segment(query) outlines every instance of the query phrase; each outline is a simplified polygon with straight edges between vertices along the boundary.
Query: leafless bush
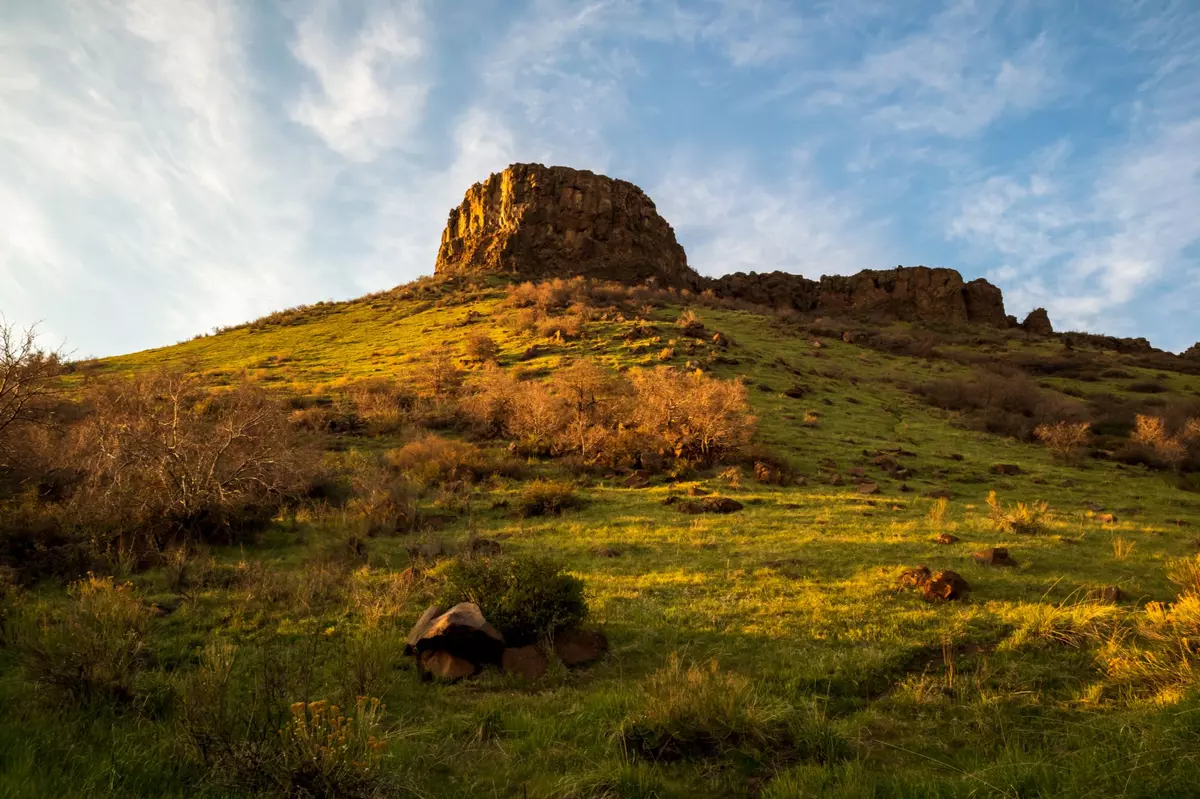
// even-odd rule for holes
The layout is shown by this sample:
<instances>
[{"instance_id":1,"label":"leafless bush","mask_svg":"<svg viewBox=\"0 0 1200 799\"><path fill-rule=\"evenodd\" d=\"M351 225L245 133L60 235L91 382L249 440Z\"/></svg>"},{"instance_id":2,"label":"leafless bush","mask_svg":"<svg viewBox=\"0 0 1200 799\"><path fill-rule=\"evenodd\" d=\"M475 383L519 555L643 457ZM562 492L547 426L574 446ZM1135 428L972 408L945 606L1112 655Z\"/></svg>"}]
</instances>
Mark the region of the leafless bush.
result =
<instances>
[{"instance_id":1,"label":"leafless bush","mask_svg":"<svg viewBox=\"0 0 1200 799\"><path fill-rule=\"evenodd\" d=\"M637 370L631 375L636 397L633 409L634 417L643 429L659 437L674 457L702 464L711 464L724 455L734 452L748 443L753 433L756 421L750 412L747 392L742 382L721 380L706 375L700 371L684 372L666 367L658 367L652 370Z\"/></svg>"},{"instance_id":2,"label":"leafless bush","mask_svg":"<svg viewBox=\"0 0 1200 799\"><path fill-rule=\"evenodd\" d=\"M62 353L47 352L37 347L37 334L34 328L19 330L0 317L0 477L16 467L22 453L27 450L23 440L28 428L48 423L55 402L61 392L59 378L63 371Z\"/></svg>"},{"instance_id":3,"label":"leafless bush","mask_svg":"<svg viewBox=\"0 0 1200 799\"><path fill-rule=\"evenodd\" d=\"M1067 462L1077 459L1082 449L1087 446L1090 439L1090 422L1075 422L1059 421L1051 424L1043 424L1034 429L1034 433L1056 457Z\"/></svg>"},{"instance_id":4,"label":"leafless bush","mask_svg":"<svg viewBox=\"0 0 1200 799\"><path fill-rule=\"evenodd\" d=\"M230 541L267 523L282 504L302 493L305 473L283 408L260 390L245 384L217 396L204 391L193 376L163 372L101 384L88 395L92 414L74 430L72 456L86 477L71 501L77 524L93 536L112 534L136 550L161 548L166 539L178 537Z\"/></svg>"},{"instance_id":5,"label":"leafless bush","mask_svg":"<svg viewBox=\"0 0 1200 799\"><path fill-rule=\"evenodd\" d=\"M466 338L466 350L468 357L476 361L487 363L495 361L499 353L499 348L494 339L484 333L473 333Z\"/></svg>"}]
</instances>

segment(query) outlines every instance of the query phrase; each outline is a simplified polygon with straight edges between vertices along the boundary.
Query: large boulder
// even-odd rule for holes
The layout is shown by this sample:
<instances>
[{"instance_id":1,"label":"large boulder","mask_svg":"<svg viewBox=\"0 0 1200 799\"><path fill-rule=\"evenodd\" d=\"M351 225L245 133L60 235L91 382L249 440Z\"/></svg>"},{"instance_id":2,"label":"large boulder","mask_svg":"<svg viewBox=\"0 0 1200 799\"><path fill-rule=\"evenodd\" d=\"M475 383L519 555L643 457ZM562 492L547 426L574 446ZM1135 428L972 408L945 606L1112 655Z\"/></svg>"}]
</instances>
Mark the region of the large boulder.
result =
<instances>
[{"instance_id":1,"label":"large boulder","mask_svg":"<svg viewBox=\"0 0 1200 799\"><path fill-rule=\"evenodd\" d=\"M634 184L584 170L537 164L514 164L469 188L461 205L450 212L435 267L436 275L502 273L529 279L579 276L632 283L653 280L657 285L697 289L702 278L687 265L686 256L670 225L660 216L652 200Z\"/></svg>"},{"instance_id":2,"label":"large boulder","mask_svg":"<svg viewBox=\"0 0 1200 799\"><path fill-rule=\"evenodd\" d=\"M430 607L411 630L406 643L406 650L415 652L424 659L425 654L431 652L443 652L476 665L499 662L505 647L504 636L487 622L477 604L464 601L442 614L437 607Z\"/></svg>"},{"instance_id":3,"label":"large boulder","mask_svg":"<svg viewBox=\"0 0 1200 799\"><path fill-rule=\"evenodd\" d=\"M1037 308L1030 312L1021 326L1022 329L1031 334L1039 336L1049 336L1053 334L1053 328L1046 309L1042 308Z\"/></svg>"}]
</instances>

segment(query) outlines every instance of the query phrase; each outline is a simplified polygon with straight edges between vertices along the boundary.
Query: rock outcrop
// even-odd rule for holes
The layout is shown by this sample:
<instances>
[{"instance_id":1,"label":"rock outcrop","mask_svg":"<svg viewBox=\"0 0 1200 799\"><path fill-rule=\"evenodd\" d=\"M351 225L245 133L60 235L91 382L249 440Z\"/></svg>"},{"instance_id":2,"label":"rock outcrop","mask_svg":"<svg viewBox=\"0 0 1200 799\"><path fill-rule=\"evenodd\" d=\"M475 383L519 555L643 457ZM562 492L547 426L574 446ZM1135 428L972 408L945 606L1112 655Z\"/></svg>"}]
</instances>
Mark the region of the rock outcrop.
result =
<instances>
[{"instance_id":1,"label":"rock outcrop","mask_svg":"<svg viewBox=\"0 0 1200 799\"><path fill-rule=\"evenodd\" d=\"M514 164L469 188L461 205L450 212L435 268L435 274L501 273L527 279L581 276L630 283L654 282L660 286L697 289L702 278L687 265L686 256L673 231L646 193L631 183L582 170L536 164Z\"/></svg>"},{"instance_id":2,"label":"rock outcrop","mask_svg":"<svg viewBox=\"0 0 1200 799\"><path fill-rule=\"evenodd\" d=\"M1030 312L1020 327L1027 332L1039 336L1049 336L1053 334L1054 330L1047 312L1044 308L1037 308Z\"/></svg>"},{"instance_id":3,"label":"rock outcrop","mask_svg":"<svg viewBox=\"0 0 1200 799\"><path fill-rule=\"evenodd\" d=\"M801 311L870 316L908 321L943 321L977 323L1000 327L1008 326L1001 290L981 278L967 283L957 270L916 266L879 271L865 270L851 276L824 276L818 281L787 273L736 273L710 281L709 286L717 295L744 300L758 304Z\"/></svg>"},{"instance_id":4,"label":"rock outcrop","mask_svg":"<svg viewBox=\"0 0 1200 799\"><path fill-rule=\"evenodd\" d=\"M1181 354L1181 357L1193 360L1200 360L1200 342L1198 342Z\"/></svg>"},{"instance_id":5,"label":"rock outcrop","mask_svg":"<svg viewBox=\"0 0 1200 799\"><path fill-rule=\"evenodd\" d=\"M530 280L579 276L635 284L652 282L657 286L700 291L776 308L922 322L959 322L1008 327L1000 290L983 279L965 282L958 271L920 266L878 271L868 270L849 276L823 276L819 281L784 272L731 274L717 279L704 278L691 269L670 225L643 191L631 183L582 170L536 164L514 164L469 188L461 205L451 211L443 235L435 269L436 275L503 274Z\"/></svg>"}]
</instances>

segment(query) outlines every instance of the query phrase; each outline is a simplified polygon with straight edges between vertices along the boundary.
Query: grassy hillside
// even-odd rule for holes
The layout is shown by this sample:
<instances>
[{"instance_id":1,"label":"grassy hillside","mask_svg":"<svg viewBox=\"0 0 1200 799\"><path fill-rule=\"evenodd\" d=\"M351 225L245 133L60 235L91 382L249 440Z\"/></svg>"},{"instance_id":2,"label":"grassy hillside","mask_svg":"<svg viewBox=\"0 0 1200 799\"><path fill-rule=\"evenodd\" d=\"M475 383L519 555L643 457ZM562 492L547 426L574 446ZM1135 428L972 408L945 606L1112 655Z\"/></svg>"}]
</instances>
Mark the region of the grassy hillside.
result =
<instances>
[{"instance_id":1,"label":"grassy hillside","mask_svg":"<svg viewBox=\"0 0 1200 799\"><path fill-rule=\"evenodd\" d=\"M136 602L160 609L137 628L145 646L132 696L123 701L66 702L39 678L36 643L87 618L86 592L48 581L18 592L0 660L0 792L7 796L322 795L319 784L231 782L197 755L195 728L208 725L249 750L253 736L232 734L266 693L352 708L360 694L382 700L378 758L349 767L342 795L490 796L1189 796L1199 775L1193 643L1200 614L1188 615L1180 562L1196 555L1200 501L1183 476L1099 456L1060 461L1035 442L988 432L987 409L944 411L931 385L986 379L1025 385L1074 410L1183 408L1200 396L1200 377L1140 356L1080 348L1014 331L942 330L787 317L664 295L631 297L611 308L559 309L528 320L499 283L460 290L427 283L350 302L299 309L174 346L79 366L74 385L165 368L187 370L216 391L248 381L292 404L298 416L318 407L335 411L368 381L390 381L421 395L439 352L448 351L472 381L484 368L466 353L469 335L486 332L499 346L498 365L535 381L584 356L616 370L671 364L745 382L757 427L754 446L789 469L786 485L756 482L752 459L652 475L648 488L629 488L619 469L569 469L561 459L528 457L518 470L455 493L433 481L415 499L426 523L407 535L365 537L354 505L312 504L279 516L258 540L235 547L210 546L116 575ZM549 676L531 684L493 670L453 685L421 681L402 651L404 635L438 590L439 566L414 581L402 575L419 543L461 553L479 537L498 541L507 555L552 555L584 582L591 624L607 633L612 651L595 665L573 671L553 663ZM380 430L358 427L308 433L330 463L394 449L422 434L415 421ZM519 518L511 511L535 476L569 482L582 505L559 516ZM968 600L933 604L899 585L902 572L920 565L957 571L972 587ZM1003 529L987 504L992 491L1003 507L1046 502L1046 517L1033 535ZM695 490L734 498L745 507L730 515L686 515L665 501ZM1005 546L1018 565L1006 568L976 563L972 552ZM677 323L687 304L699 317L704 334L686 335ZM1096 427L1098 448L1121 437L1111 422ZM1089 591L1116 586L1117 603L1089 598ZM581 329L546 335L565 316ZM644 741L670 742L647 758ZM501 458L504 440L479 444ZM896 460L904 475L877 465L881 458Z\"/></svg>"}]
</instances>

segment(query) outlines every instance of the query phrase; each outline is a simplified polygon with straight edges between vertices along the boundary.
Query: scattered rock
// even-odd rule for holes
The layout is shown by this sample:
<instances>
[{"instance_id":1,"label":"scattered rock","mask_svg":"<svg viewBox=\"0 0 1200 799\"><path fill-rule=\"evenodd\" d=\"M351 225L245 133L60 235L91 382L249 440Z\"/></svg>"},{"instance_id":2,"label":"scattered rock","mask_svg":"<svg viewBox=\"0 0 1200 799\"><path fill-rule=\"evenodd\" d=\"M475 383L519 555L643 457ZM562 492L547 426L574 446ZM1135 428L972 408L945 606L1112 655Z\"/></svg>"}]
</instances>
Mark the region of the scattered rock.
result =
<instances>
[{"instance_id":1,"label":"scattered rock","mask_svg":"<svg viewBox=\"0 0 1200 799\"><path fill-rule=\"evenodd\" d=\"M413 561L432 561L444 555L444 544L439 540L432 541L425 541L410 547L406 547L406 551Z\"/></svg>"},{"instance_id":2,"label":"scattered rock","mask_svg":"<svg viewBox=\"0 0 1200 799\"><path fill-rule=\"evenodd\" d=\"M743 510L743 504L727 497L706 497L698 500L682 500L674 506L681 512L687 514L701 514L706 513L727 514Z\"/></svg>"},{"instance_id":3,"label":"scattered rock","mask_svg":"<svg viewBox=\"0 0 1200 799\"><path fill-rule=\"evenodd\" d=\"M592 553L600 557L611 558L620 557L624 552L619 548L611 546L601 546L594 549Z\"/></svg>"},{"instance_id":4,"label":"scattered rock","mask_svg":"<svg viewBox=\"0 0 1200 799\"><path fill-rule=\"evenodd\" d=\"M936 489L925 493L923 496L933 499L946 499L948 500L952 498L951 492L946 489Z\"/></svg>"},{"instance_id":5,"label":"scattered rock","mask_svg":"<svg viewBox=\"0 0 1200 799\"><path fill-rule=\"evenodd\" d=\"M499 542L485 538L476 538L471 540L468 549L471 554L480 557L491 557L498 556L502 551L502 547Z\"/></svg>"},{"instance_id":6,"label":"scattered rock","mask_svg":"<svg viewBox=\"0 0 1200 799\"><path fill-rule=\"evenodd\" d=\"M757 482L768 485L777 485L783 483L783 475L780 470L766 463L760 461L754 463L754 475Z\"/></svg>"},{"instance_id":7,"label":"scattered rock","mask_svg":"<svg viewBox=\"0 0 1200 799\"><path fill-rule=\"evenodd\" d=\"M954 453L949 456L952 460L961 462L965 459L963 455L959 453Z\"/></svg>"},{"instance_id":8,"label":"scattered rock","mask_svg":"<svg viewBox=\"0 0 1200 799\"><path fill-rule=\"evenodd\" d=\"M546 655L537 646L530 645L521 647L504 649L501 659L501 666L504 672L518 676L530 681L540 679L547 673L549 661Z\"/></svg>"},{"instance_id":9,"label":"scattered rock","mask_svg":"<svg viewBox=\"0 0 1200 799\"><path fill-rule=\"evenodd\" d=\"M475 675L479 670L479 665L444 650L421 652L419 658L420 671L425 675L447 681L455 681Z\"/></svg>"},{"instance_id":10,"label":"scattered rock","mask_svg":"<svg viewBox=\"0 0 1200 799\"><path fill-rule=\"evenodd\" d=\"M854 333L851 331L844 331L842 335L842 339L844 343L852 344L855 343L856 338Z\"/></svg>"},{"instance_id":11,"label":"scattered rock","mask_svg":"<svg viewBox=\"0 0 1200 799\"><path fill-rule=\"evenodd\" d=\"M562 632L555 636L553 643L555 654L567 667L574 667L590 663L600 658L608 649L608 640L603 633L596 631L575 629Z\"/></svg>"},{"instance_id":12,"label":"scattered rock","mask_svg":"<svg viewBox=\"0 0 1200 799\"><path fill-rule=\"evenodd\" d=\"M866 495L872 495L880 492L880 487L874 483L864 483L858 486L858 493Z\"/></svg>"},{"instance_id":13,"label":"scattered rock","mask_svg":"<svg viewBox=\"0 0 1200 799\"><path fill-rule=\"evenodd\" d=\"M1117 516L1111 513L1099 513L1094 516L1095 520L1104 524L1115 524L1118 520Z\"/></svg>"},{"instance_id":14,"label":"scattered rock","mask_svg":"<svg viewBox=\"0 0 1200 799\"><path fill-rule=\"evenodd\" d=\"M934 539L935 543L943 545L951 545L961 541L958 537L950 533L942 532Z\"/></svg>"},{"instance_id":15,"label":"scattered rock","mask_svg":"<svg viewBox=\"0 0 1200 799\"><path fill-rule=\"evenodd\" d=\"M690 486L688 489L689 496L696 497L702 497L710 495L712 492L698 486Z\"/></svg>"},{"instance_id":16,"label":"scattered rock","mask_svg":"<svg viewBox=\"0 0 1200 799\"><path fill-rule=\"evenodd\" d=\"M931 578L931 570L926 566L920 566L913 569L910 569L902 573L899 578L899 583L902 588L921 588Z\"/></svg>"},{"instance_id":17,"label":"scattered rock","mask_svg":"<svg viewBox=\"0 0 1200 799\"><path fill-rule=\"evenodd\" d=\"M1086 598L1091 601L1102 603L1114 604L1127 598L1126 594L1117 586L1105 586L1092 589L1087 592Z\"/></svg>"},{"instance_id":18,"label":"scattered rock","mask_svg":"<svg viewBox=\"0 0 1200 799\"><path fill-rule=\"evenodd\" d=\"M1006 476L1013 476L1020 475L1022 472L1020 466L1013 464L996 464L991 467L991 472L994 474Z\"/></svg>"},{"instance_id":19,"label":"scattered rock","mask_svg":"<svg viewBox=\"0 0 1200 799\"><path fill-rule=\"evenodd\" d=\"M847 474L853 477L861 478L866 476L865 468L860 467L854 467L847 469Z\"/></svg>"},{"instance_id":20,"label":"scattered rock","mask_svg":"<svg viewBox=\"0 0 1200 799\"><path fill-rule=\"evenodd\" d=\"M840 474L834 472L827 480L828 484L832 486L841 486L844 484L844 480Z\"/></svg>"},{"instance_id":21,"label":"scattered rock","mask_svg":"<svg viewBox=\"0 0 1200 799\"><path fill-rule=\"evenodd\" d=\"M966 580L952 570L943 570L935 573L928 579L922 588L923 598L928 602L957 600L963 598L970 591L970 587Z\"/></svg>"},{"instance_id":22,"label":"scattered rock","mask_svg":"<svg viewBox=\"0 0 1200 799\"><path fill-rule=\"evenodd\" d=\"M640 470L634 472L627 478L623 481L623 485L627 488L636 489L642 489L649 486L649 473Z\"/></svg>"},{"instance_id":23,"label":"scattered rock","mask_svg":"<svg viewBox=\"0 0 1200 799\"><path fill-rule=\"evenodd\" d=\"M914 491L914 489L905 483L904 483L899 486L899 491L907 493Z\"/></svg>"},{"instance_id":24,"label":"scattered rock","mask_svg":"<svg viewBox=\"0 0 1200 799\"><path fill-rule=\"evenodd\" d=\"M879 455L872 460L874 465L887 471L894 471L898 469L899 465L895 459L887 455Z\"/></svg>"},{"instance_id":25,"label":"scattered rock","mask_svg":"<svg viewBox=\"0 0 1200 799\"><path fill-rule=\"evenodd\" d=\"M793 386L784 391L784 395L793 399L801 399L809 392L804 386Z\"/></svg>"},{"instance_id":26,"label":"scattered rock","mask_svg":"<svg viewBox=\"0 0 1200 799\"><path fill-rule=\"evenodd\" d=\"M984 565L1008 567L1016 566L1017 562L1010 556L1006 548L996 547L983 550L973 553L972 558L978 563Z\"/></svg>"}]
</instances>

